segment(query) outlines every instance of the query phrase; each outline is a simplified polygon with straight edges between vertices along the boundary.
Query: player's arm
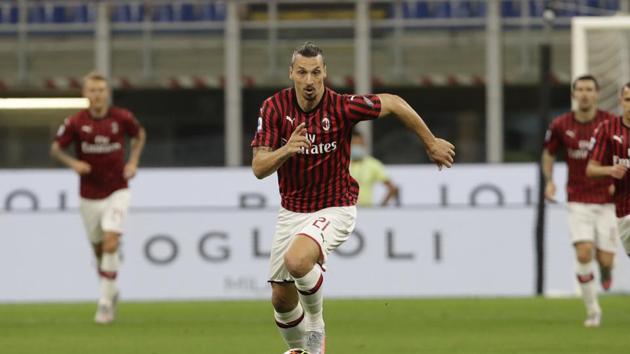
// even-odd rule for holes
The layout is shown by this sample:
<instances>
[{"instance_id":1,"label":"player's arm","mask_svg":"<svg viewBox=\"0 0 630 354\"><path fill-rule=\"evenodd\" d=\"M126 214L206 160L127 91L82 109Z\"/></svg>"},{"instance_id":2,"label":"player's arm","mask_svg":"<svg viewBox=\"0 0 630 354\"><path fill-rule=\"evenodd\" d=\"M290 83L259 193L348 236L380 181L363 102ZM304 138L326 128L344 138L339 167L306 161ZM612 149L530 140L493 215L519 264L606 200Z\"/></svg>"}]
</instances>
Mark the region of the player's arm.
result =
<instances>
[{"instance_id":1,"label":"player's arm","mask_svg":"<svg viewBox=\"0 0 630 354\"><path fill-rule=\"evenodd\" d=\"M262 179L272 174L280 168L285 161L302 149L310 148L310 143L306 135L305 123L301 123L293 132L290 138L285 145L275 150L270 147L264 146L258 146L253 148L252 170L254 174L258 179Z\"/></svg>"},{"instance_id":2,"label":"player's arm","mask_svg":"<svg viewBox=\"0 0 630 354\"><path fill-rule=\"evenodd\" d=\"M77 159L65 152L57 141L52 143L50 150L50 155L55 159L68 167L72 169L80 175L84 175L90 173L92 167L87 163Z\"/></svg>"},{"instance_id":3,"label":"player's arm","mask_svg":"<svg viewBox=\"0 0 630 354\"><path fill-rule=\"evenodd\" d=\"M378 94L381 104L381 110L379 118L395 115L406 127L417 135L423 143L430 158L433 161L441 168L442 166L451 167L453 163L455 154L455 148L453 144L443 139L434 136L427 125L415 110L403 99L396 95L388 94Z\"/></svg>"},{"instance_id":4,"label":"player's arm","mask_svg":"<svg viewBox=\"0 0 630 354\"><path fill-rule=\"evenodd\" d=\"M129 159L125 166L124 171L124 175L125 179L131 179L136 175L137 169L140 159L146 140L146 132L144 128L140 127L137 135L130 139L130 150Z\"/></svg>"},{"instance_id":5,"label":"player's arm","mask_svg":"<svg viewBox=\"0 0 630 354\"><path fill-rule=\"evenodd\" d=\"M547 149L544 149L542 155L541 161L542 167L542 171L545 183L545 190L544 195L546 199L552 202L556 202L555 198L556 188L555 184L553 180L553 169L555 161L555 155L551 154Z\"/></svg>"},{"instance_id":6,"label":"player's arm","mask_svg":"<svg viewBox=\"0 0 630 354\"><path fill-rule=\"evenodd\" d=\"M591 178L612 177L616 179L620 179L624 177L628 169L629 168L624 165L619 164L610 166L601 165L600 161L593 160L589 160L586 170L586 175Z\"/></svg>"}]
</instances>

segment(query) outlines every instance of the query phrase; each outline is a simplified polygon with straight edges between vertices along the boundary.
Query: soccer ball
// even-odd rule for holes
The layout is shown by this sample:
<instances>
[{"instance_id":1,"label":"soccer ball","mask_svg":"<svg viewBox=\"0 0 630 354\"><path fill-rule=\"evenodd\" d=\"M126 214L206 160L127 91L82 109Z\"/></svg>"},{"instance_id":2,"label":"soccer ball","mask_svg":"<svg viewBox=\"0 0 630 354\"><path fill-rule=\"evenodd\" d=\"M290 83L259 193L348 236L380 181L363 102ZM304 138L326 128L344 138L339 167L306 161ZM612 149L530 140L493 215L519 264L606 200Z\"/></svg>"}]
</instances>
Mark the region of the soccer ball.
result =
<instances>
[{"instance_id":1,"label":"soccer ball","mask_svg":"<svg viewBox=\"0 0 630 354\"><path fill-rule=\"evenodd\" d=\"M292 348L294 349L290 349L284 353L282 354L309 354L309 352L303 349L299 348Z\"/></svg>"}]
</instances>

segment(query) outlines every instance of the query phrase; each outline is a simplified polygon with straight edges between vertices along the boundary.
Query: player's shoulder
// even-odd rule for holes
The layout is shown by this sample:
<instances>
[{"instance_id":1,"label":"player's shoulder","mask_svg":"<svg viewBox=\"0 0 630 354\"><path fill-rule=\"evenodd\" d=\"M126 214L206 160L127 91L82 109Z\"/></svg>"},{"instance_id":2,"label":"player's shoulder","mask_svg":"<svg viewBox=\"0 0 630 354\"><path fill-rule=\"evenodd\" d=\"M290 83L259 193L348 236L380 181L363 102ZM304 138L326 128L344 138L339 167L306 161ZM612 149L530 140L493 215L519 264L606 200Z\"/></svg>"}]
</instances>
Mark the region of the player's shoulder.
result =
<instances>
[{"instance_id":1,"label":"player's shoulder","mask_svg":"<svg viewBox=\"0 0 630 354\"><path fill-rule=\"evenodd\" d=\"M286 88L281 90L266 98L263 102L263 106L267 106L274 107L278 106L281 107L287 105L291 105L293 101L294 89L292 88Z\"/></svg>"},{"instance_id":2,"label":"player's shoulder","mask_svg":"<svg viewBox=\"0 0 630 354\"><path fill-rule=\"evenodd\" d=\"M67 125L72 125L77 124L83 121L91 119L90 118L89 110L85 109L72 114L68 116L64 119L64 124Z\"/></svg>"},{"instance_id":3,"label":"player's shoulder","mask_svg":"<svg viewBox=\"0 0 630 354\"><path fill-rule=\"evenodd\" d=\"M568 111L556 116L552 119L551 124L553 126L557 126L562 125L573 122L574 118L574 114L572 111Z\"/></svg>"},{"instance_id":4,"label":"player's shoulder","mask_svg":"<svg viewBox=\"0 0 630 354\"><path fill-rule=\"evenodd\" d=\"M134 117L133 113L129 110L128 109L116 106L111 106L110 109L110 116L116 118L120 118L124 119L128 118L132 118Z\"/></svg>"},{"instance_id":5,"label":"player's shoulder","mask_svg":"<svg viewBox=\"0 0 630 354\"><path fill-rule=\"evenodd\" d=\"M608 111L602 110L598 110L597 112L597 116L601 121L605 121L612 120L617 116L613 113Z\"/></svg>"},{"instance_id":6,"label":"player's shoulder","mask_svg":"<svg viewBox=\"0 0 630 354\"><path fill-rule=\"evenodd\" d=\"M602 120L597 126L594 133L596 134L601 131L604 133L607 133L611 131L611 127L615 122L615 120L619 119L615 115L611 115L608 119Z\"/></svg>"}]
</instances>

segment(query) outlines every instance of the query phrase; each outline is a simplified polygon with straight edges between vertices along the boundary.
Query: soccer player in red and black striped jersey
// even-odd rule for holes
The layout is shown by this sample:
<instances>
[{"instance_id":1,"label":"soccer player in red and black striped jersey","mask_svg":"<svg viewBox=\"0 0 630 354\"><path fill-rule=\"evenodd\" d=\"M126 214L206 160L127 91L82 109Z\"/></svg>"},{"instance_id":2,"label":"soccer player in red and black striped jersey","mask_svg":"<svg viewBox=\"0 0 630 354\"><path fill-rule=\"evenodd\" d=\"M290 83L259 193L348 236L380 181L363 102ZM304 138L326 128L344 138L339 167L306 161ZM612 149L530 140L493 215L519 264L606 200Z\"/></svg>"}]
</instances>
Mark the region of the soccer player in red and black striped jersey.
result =
<instances>
[{"instance_id":1,"label":"soccer player in red and black striped jersey","mask_svg":"<svg viewBox=\"0 0 630 354\"><path fill-rule=\"evenodd\" d=\"M55 140L51 146L51 155L56 159L76 172L80 177L80 212L97 261L101 293L94 321L102 325L114 321L118 292L116 281L120 260L118 248L124 221L127 213L130 197L127 181L135 176L146 137L145 130L130 111L109 105L109 86L106 77L96 73L90 73L83 80L83 94L89 101L89 108L68 117L60 127ZM125 162L125 137L130 137L130 151L128 161ZM63 150L73 144L77 156L72 156Z\"/></svg>"},{"instance_id":2,"label":"soccer player in red and black striped jersey","mask_svg":"<svg viewBox=\"0 0 630 354\"><path fill-rule=\"evenodd\" d=\"M358 184L349 174L351 136L354 125L361 121L387 117L396 117L415 133L424 144L429 157L440 167L451 167L455 156L454 146L446 140L436 138L418 114L401 98L391 94L341 95L325 87L326 67L321 49L309 41L294 51L288 73L294 87L280 91L263 102L254 139L251 144L253 151L252 169L257 178L262 179L277 171L282 207L278 216L271 254L270 281L272 288L272 302L275 312L275 320L288 347L305 347L311 354L323 354L325 346L322 291L323 272L327 255L350 237L355 224Z\"/></svg>"},{"instance_id":3,"label":"soccer player in red and black striped jersey","mask_svg":"<svg viewBox=\"0 0 630 354\"><path fill-rule=\"evenodd\" d=\"M553 202L556 190L552 176L556 152L562 147L568 167L568 181L567 186L569 227L577 258L577 278L582 289L582 294L587 311L587 318L584 324L589 327L598 327L601 319L601 310L597 297L597 289L592 268L593 253L595 254L600 270L600 278L603 288L609 290L611 282L611 273L618 234L615 220L611 194L612 182L611 178L593 179L586 177L586 168L591 137L597 126L612 119L613 115L597 108L599 86L595 78L589 74L577 78L572 85L572 98L577 102L577 109L555 118L550 125L545 137L545 146L542 157L543 173L546 181L545 198Z\"/></svg>"},{"instance_id":4,"label":"soccer player in red and black striped jersey","mask_svg":"<svg viewBox=\"0 0 630 354\"><path fill-rule=\"evenodd\" d=\"M620 97L620 103L623 111L622 116L603 123L598 127L593 138L592 150L587 168L587 175L591 177L608 178L612 177L614 181L614 199L619 230L622 242L626 252L630 257L630 174L628 170L630 166L630 81L621 88Z\"/></svg>"}]
</instances>

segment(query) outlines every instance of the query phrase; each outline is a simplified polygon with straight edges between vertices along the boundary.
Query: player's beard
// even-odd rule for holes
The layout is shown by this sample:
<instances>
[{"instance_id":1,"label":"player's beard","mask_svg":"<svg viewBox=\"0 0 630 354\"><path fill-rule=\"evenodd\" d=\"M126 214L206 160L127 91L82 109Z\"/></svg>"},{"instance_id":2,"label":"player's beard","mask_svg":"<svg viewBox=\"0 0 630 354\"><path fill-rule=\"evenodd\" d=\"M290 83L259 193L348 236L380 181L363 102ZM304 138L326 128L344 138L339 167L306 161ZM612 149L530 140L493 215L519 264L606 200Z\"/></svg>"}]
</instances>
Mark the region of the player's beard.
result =
<instances>
[{"instance_id":1,"label":"player's beard","mask_svg":"<svg viewBox=\"0 0 630 354\"><path fill-rule=\"evenodd\" d=\"M585 102L579 102L578 105L578 109L583 112L587 112L593 109L595 105L589 102L583 103Z\"/></svg>"},{"instance_id":2,"label":"player's beard","mask_svg":"<svg viewBox=\"0 0 630 354\"><path fill-rule=\"evenodd\" d=\"M306 100L310 101L314 101L317 97L317 91L315 87L313 86L308 86L310 87L305 87L303 90L303 96ZM306 90L309 89L311 90Z\"/></svg>"}]
</instances>

